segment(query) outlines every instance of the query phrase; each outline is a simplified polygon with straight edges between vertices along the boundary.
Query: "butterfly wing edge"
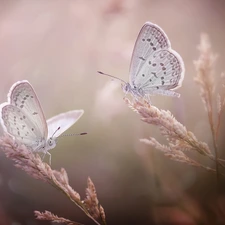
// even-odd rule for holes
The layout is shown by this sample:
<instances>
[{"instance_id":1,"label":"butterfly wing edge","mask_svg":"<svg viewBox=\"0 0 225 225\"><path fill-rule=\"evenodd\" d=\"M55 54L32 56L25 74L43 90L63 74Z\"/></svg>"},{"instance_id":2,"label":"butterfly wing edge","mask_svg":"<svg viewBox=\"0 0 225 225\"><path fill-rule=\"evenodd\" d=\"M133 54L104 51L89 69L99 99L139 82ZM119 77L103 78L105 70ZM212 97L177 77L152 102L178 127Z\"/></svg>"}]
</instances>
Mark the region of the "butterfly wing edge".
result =
<instances>
[{"instance_id":1,"label":"butterfly wing edge","mask_svg":"<svg viewBox=\"0 0 225 225\"><path fill-rule=\"evenodd\" d=\"M182 58L179 53L174 50L170 48L169 50L168 48L169 51L175 55L180 63L181 69L182 71L180 76L181 76L180 78L177 86L169 90L174 90L182 86L183 78L184 80L185 69L184 62Z\"/></svg>"},{"instance_id":2,"label":"butterfly wing edge","mask_svg":"<svg viewBox=\"0 0 225 225\"><path fill-rule=\"evenodd\" d=\"M67 127L66 125L66 129L64 128L59 129L59 130L56 134L56 136L59 136L73 125L77 122L84 113L84 110L82 109L78 110L73 110L58 114L59 115L54 116L47 120L48 130L49 130L48 137L49 139L55 131L60 127L60 124L57 124L58 121L63 122L63 120L70 117L72 121L70 123ZM55 124L57 125L54 125Z\"/></svg>"}]
</instances>

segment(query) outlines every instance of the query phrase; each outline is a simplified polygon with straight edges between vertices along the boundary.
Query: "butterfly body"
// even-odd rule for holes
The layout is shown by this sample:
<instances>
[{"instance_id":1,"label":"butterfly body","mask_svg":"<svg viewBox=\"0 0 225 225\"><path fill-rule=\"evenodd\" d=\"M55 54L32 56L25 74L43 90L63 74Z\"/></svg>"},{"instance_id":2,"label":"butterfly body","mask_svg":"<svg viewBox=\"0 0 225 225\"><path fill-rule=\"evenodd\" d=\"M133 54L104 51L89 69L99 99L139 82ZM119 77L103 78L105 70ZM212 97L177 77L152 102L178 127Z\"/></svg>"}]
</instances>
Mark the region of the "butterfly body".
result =
<instances>
[{"instance_id":1,"label":"butterfly body","mask_svg":"<svg viewBox=\"0 0 225 225\"><path fill-rule=\"evenodd\" d=\"M83 114L83 110L74 110L63 113L51 118L46 121L45 117L40 104L37 96L33 88L29 82L25 80L15 83L11 88L8 95L8 102L0 104L1 114L1 122L3 126L5 132L12 136L16 141L25 145L34 152L41 152L49 154L48 151L56 146L56 140L60 135L77 121L81 116Z\"/></svg>"},{"instance_id":2,"label":"butterfly body","mask_svg":"<svg viewBox=\"0 0 225 225\"><path fill-rule=\"evenodd\" d=\"M43 148L40 148L40 147L35 150L35 151L40 152L45 152L45 153L50 150L56 147L56 138L50 137L52 138L47 139L47 141L45 141L45 142L41 147Z\"/></svg>"},{"instance_id":3,"label":"butterfly body","mask_svg":"<svg viewBox=\"0 0 225 225\"><path fill-rule=\"evenodd\" d=\"M140 97L144 97L145 94L141 87L137 87L135 84L131 85L130 83L125 83L123 84L122 85L122 89L125 94L129 93L133 95L134 96Z\"/></svg>"},{"instance_id":4,"label":"butterfly body","mask_svg":"<svg viewBox=\"0 0 225 225\"><path fill-rule=\"evenodd\" d=\"M50 150L56 147L56 138L50 137L50 138L46 140L44 139L40 140L39 144L36 146L31 146L31 149L35 152L42 152L46 153Z\"/></svg>"}]
</instances>

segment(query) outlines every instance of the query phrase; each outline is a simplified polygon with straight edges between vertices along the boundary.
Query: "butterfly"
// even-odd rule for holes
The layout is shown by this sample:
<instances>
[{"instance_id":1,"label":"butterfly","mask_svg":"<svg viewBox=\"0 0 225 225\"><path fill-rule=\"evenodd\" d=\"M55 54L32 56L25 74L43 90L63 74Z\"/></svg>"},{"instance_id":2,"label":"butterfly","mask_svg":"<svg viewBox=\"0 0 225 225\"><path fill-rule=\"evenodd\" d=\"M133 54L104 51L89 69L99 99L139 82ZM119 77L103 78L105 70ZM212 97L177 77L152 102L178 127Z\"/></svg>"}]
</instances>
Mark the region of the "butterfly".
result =
<instances>
[{"instance_id":1,"label":"butterfly","mask_svg":"<svg viewBox=\"0 0 225 225\"><path fill-rule=\"evenodd\" d=\"M121 79L104 73L99 71L98 72L103 75L106 75L119 80L122 82L122 88L125 94L130 93L136 98L159 94L162 95L179 97L181 95L173 91L174 90L181 86L184 76L184 64L182 59L180 55L175 51L171 47L170 41L164 31L158 26L150 22L146 22L141 29L138 36L134 47L130 65L129 78L129 82L125 82L125 81Z\"/></svg>"},{"instance_id":2,"label":"butterfly","mask_svg":"<svg viewBox=\"0 0 225 225\"><path fill-rule=\"evenodd\" d=\"M65 131L69 128L83 115L84 111L82 110L74 110L59 114L51 118L46 121L45 117L37 96L33 88L29 82L25 80L14 83L10 89L8 96L8 102L3 103L0 105L1 115L1 122L3 126L4 131L9 134L17 141L25 145L34 152L41 152L49 155L49 160L51 164L51 155L48 151L56 146L56 139ZM86 134L85 132L80 134Z\"/></svg>"}]
</instances>

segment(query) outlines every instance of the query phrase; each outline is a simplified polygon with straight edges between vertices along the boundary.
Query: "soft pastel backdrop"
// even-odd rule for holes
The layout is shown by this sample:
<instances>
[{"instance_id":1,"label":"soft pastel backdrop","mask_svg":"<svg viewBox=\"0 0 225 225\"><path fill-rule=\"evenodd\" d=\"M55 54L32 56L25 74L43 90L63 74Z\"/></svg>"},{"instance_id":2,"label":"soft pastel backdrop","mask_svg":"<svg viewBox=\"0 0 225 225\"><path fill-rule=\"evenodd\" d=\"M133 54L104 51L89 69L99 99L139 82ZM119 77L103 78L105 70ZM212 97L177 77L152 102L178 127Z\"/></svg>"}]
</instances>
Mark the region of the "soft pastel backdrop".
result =
<instances>
[{"instance_id":1,"label":"soft pastel backdrop","mask_svg":"<svg viewBox=\"0 0 225 225\"><path fill-rule=\"evenodd\" d=\"M141 122L139 116L129 109L124 102L120 83L100 75L95 71L100 70L127 80L131 55L136 38L141 27L148 20L160 26L167 34L173 47L183 58L186 70L183 85L178 91L181 95L180 99L158 96L152 98L152 102L158 107L170 110L179 121L196 134L199 139L208 143L212 147L211 136L206 114L199 96L199 89L192 79L195 73L193 60L197 59L199 54L197 47L202 32L208 33L214 50L219 56L216 66L215 80L219 80L220 74L224 70L225 48L224 40L225 2L221 0L167 0L105 0L38 0L0 0L0 102L6 101L9 88L15 81L27 79L35 89L47 118L68 110L77 109L84 109L84 115L67 133L89 132L86 136L65 137L60 139L55 149L51 151L52 157L52 167L58 169L63 167L67 170L72 187L84 198L87 177L90 176L95 184L99 199L105 210L108 224L145 224L167 222L176 220L194 223L193 217L182 212L178 206L180 202L185 202L189 208L194 208L197 216L202 215L197 205L210 207L223 199L223 193L215 198L216 180L214 175L170 160L157 151L139 142L139 138L155 137L164 143L157 129ZM32 178L13 166L12 162L0 152L0 224L33 224L48 224L34 219L33 210L48 210L58 215L86 224L92 224L81 211L60 193L48 185ZM197 158L208 166L214 166L211 162ZM223 138L222 136L220 149L223 150ZM220 156L225 156L221 150ZM220 129L225 130L223 124Z\"/></svg>"}]
</instances>

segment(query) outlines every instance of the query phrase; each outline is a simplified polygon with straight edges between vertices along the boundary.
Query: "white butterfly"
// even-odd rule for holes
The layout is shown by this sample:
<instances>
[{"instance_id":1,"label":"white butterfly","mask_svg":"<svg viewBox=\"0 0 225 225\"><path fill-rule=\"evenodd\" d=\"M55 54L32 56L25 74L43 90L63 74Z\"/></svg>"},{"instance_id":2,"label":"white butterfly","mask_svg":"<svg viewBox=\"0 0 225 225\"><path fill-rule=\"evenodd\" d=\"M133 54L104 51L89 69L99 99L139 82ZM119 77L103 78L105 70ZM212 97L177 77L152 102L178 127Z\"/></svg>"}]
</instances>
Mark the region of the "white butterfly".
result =
<instances>
[{"instance_id":1,"label":"white butterfly","mask_svg":"<svg viewBox=\"0 0 225 225\"><path fill-rule=\"evenodd\" d=\"M118 79L122 82L122 88L125 93L131 93L135 97L145 97L151 95L159 94L163 95L180 97L180 95L172 90L181 86L184 76L184 64L182 59L178 53L171 48L170 42L167 36L163 30L158 26L150 22L146 22L143 26L137 38L134 48L130 65L129 79L129 83L122 80L113 76L99 72L101 74L109 76Z\"/></svg>"},{"instance_id":2,"label":"white butterfly","mask_svg":"<svg viewBox=\"0 0 225 225\"><path fill-rule=\"evenodd\" d=\"M25 80L15 83L11 88L8 95L8 102L0 104L1 114L1 122L3 126L5 132L9 133L16 141L25 145L33 151L36 152L42 152L49 155L51 161L51 155L48 151L56 146L56 138L58 137L65 131L70 127L82 116L84 112L83 110L75 110L60 114L46 120L37 96L33 88L29 82Z\"/></svg>"}]
</instances>

